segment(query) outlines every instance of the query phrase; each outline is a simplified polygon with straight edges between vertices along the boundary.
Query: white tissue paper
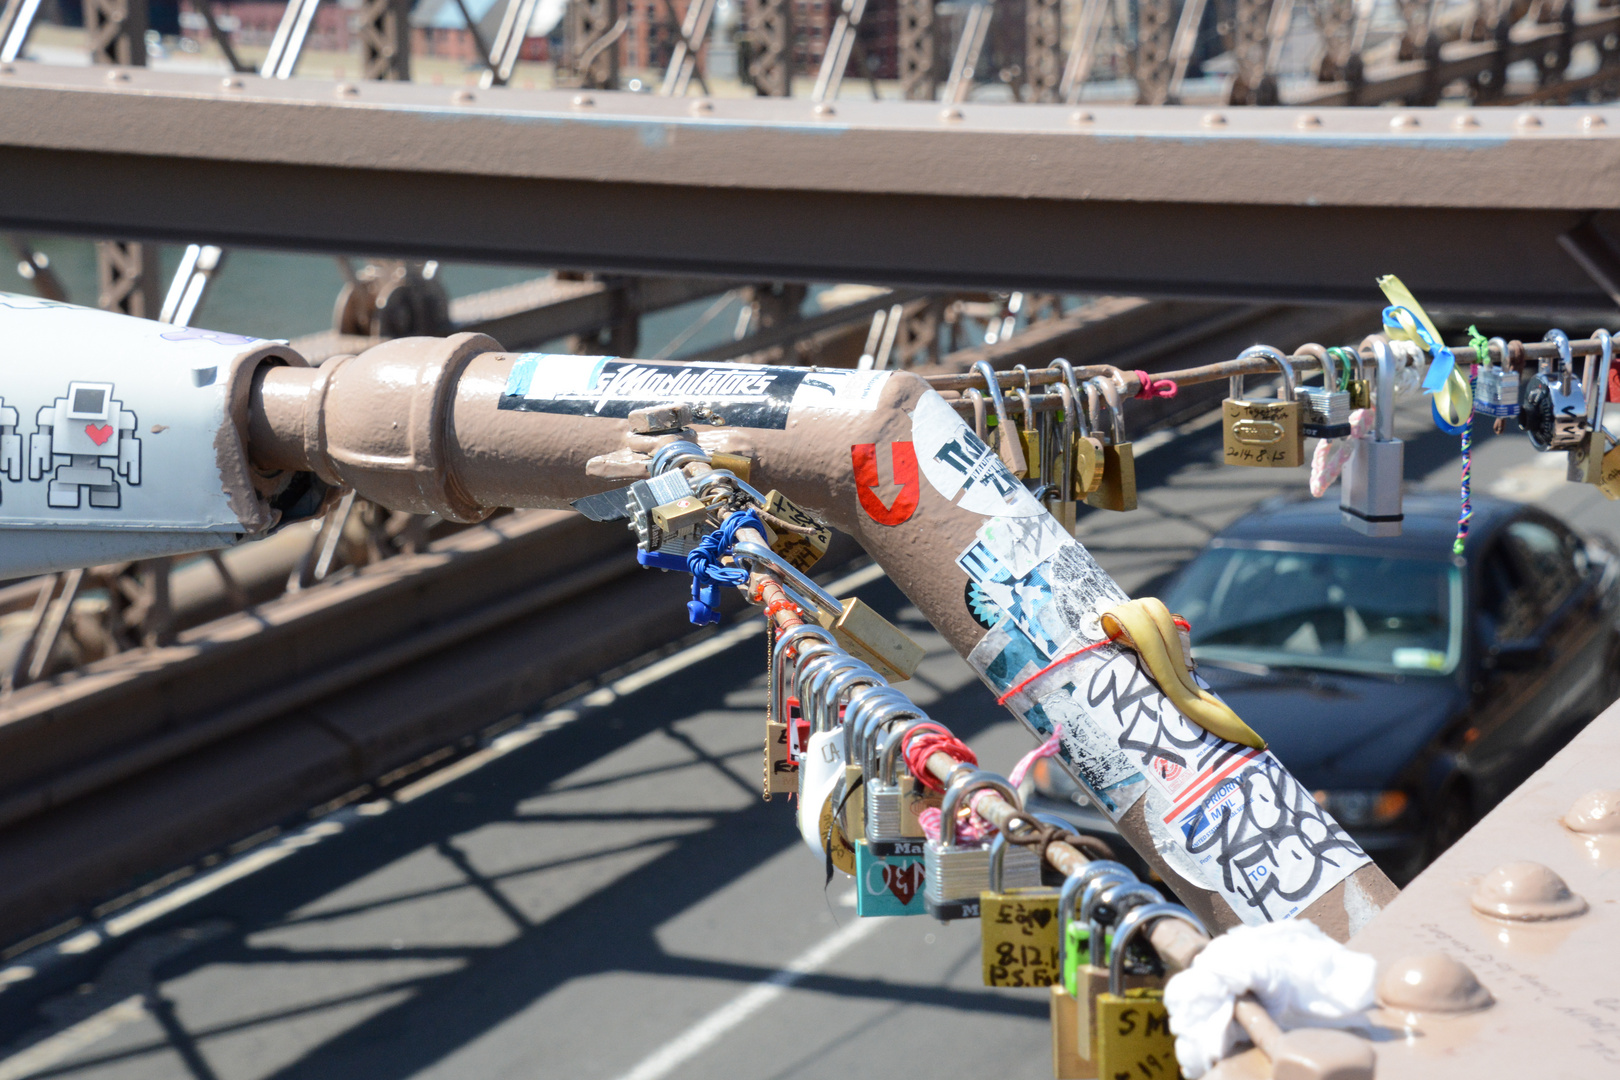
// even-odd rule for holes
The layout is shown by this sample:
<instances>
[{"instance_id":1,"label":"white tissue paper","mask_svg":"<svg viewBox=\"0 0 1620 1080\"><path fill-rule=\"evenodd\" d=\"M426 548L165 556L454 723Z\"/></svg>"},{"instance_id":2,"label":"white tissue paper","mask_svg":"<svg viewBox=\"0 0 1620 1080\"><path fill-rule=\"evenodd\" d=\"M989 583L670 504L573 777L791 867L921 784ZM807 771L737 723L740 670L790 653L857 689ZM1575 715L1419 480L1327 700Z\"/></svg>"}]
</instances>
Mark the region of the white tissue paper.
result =
<instances>
[{"instance_id":1,"label":"white tissue paper","mask_svg":"<svg viewBox=\"0 0 1620 1080\"><path fill-rule=\"evenodd\" d=\"M1283 1030L1305 1027L1355 1027L1367 1024L1362 1014L1374 1004L1376 965L1374 957L1350 950L1307 921L1293 920L1265 925L1236 927L1213 940L1194 960L1190 968L1172 977L1166 985L1164 999L1181 1069L1187 1080L1197 1080L1247 1036L1233 1019L1235 998L1251 990Z\"/></svg>"}]
</instances>

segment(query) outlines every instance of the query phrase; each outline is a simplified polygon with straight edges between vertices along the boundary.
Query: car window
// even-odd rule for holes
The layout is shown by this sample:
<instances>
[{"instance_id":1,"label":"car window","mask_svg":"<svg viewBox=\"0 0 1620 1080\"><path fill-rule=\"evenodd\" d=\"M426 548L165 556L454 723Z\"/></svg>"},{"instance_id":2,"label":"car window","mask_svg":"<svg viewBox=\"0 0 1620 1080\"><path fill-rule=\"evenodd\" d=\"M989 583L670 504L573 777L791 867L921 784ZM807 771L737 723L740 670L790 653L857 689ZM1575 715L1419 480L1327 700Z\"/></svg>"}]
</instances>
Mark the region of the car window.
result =
<instances>
[{"instance_id":1,"label":"car window","mask_svg":"<svg viewBox=\"0 0 1620 1080\"><path fill-rule=\"evenodd\" d=\"M1542 621L1543 611L1533 584L1533 579L1516 546L1506 535L1490 549L1480 564L1480 595L1479 610L1487 628L1486 638L1501 642L1520 640L1534 633Z\"/></svg>"},{"instance_id":2,"label":"car window","mask_svg":"<svg viewBox=\"0 0 1620 1080\"><path fill-rule=\"evenodd\" d=\"M1534 520L1521 520L1510 523L1505 530L1504 541L1518 558L1528 578L1528 583L1540 599L1543 616L1549 615L1566 600L1579 584L1583 575L1578 569L1574 555L1579 541L1567 532ZM1584 549L1580 551L1584 561Z\"/></svg>"}]
</instances>

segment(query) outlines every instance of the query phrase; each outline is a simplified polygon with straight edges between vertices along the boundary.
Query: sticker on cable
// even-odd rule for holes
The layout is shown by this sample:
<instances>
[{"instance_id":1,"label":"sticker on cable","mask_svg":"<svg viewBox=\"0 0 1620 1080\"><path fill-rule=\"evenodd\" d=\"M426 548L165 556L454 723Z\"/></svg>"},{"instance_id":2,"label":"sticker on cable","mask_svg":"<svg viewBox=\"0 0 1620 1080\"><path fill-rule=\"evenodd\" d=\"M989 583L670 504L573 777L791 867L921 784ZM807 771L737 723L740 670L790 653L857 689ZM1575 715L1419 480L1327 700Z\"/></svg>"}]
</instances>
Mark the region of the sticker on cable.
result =
<instances>
[{"instance_id":1,"label":"sticker on cable","mask_svg":"<svg viewBox=\"0 0 1620 1080\"><path fill-rule=\"evenodd\" d=\"M673 403L689 405L698 423L727 426L774 429L784 429L790 409L801 407L851 411L874 410L887 372L862 372L701 362L653 363L602 356L530 353L517 358L498 403L501 409L567 415L627 418L632 410Z\"/></svg>"},{"instance_id":2,"label":"sticker on cable","mask_svg":"<svg viewBox=\"0 0 1620 1080\"><path fill-rule=\"evenodd\" d=\"M1045 516L1048 512L937 392L927 390L919 400L912 415L912 432L919 466L930 484L946 499L967 510L988 516L1019 517Z\"/></svg>"},{"instance_id":3,"label":"sticker on cable","mask_svg":"<svg viewBox=\"0 0 1620 1080\"><path fill-rule=\"evenodd\" d=\"M1102 609L1128 599L1115 582L1102 571L1082 545L1066 535L1056 521L1044 513L1038 518L994 518L979 529L975 542L956 561L970 579L967 600L971 612L982 624L990 614L1005 613L1020 626L1048 659L1057 657L1065 645L1094 642L1102 637L1098 614Z\"/></svg>"},{"instance_id":4,"label":"sticker on cable","mask_svg":"<svg viewBox=\"0 0 1620 1080\"><path fill-rule=\"evenodd\" d=\"M1244 922L1250 925L1292 918L1370 859L1270 753L1226 742L1183 717L1142 670L1135 654L1123 652L1114 655L1078 658L1069 676L1085 691L1077 700L1140 769L1161 800L1154 828L1163 825L1213 890L1222 894Z\"/></svg>"}]
</instances>

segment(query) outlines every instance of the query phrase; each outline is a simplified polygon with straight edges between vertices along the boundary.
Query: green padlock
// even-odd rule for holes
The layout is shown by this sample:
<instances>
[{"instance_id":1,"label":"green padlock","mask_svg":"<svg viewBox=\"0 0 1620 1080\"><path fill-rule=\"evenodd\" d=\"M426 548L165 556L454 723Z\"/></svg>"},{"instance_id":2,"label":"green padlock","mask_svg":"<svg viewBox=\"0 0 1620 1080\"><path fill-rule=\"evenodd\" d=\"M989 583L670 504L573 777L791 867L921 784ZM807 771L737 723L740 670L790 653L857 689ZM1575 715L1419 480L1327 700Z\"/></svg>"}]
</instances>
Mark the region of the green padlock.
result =
<instances>
[{"instance_id":1,"label":"green padlock","mask_svg":"<svg viewBox=\"0 0 1620 1080\"><path fill-rule=\"evenodd\" d=\"M1181 1074L1161 989L1125 989L1125 957L1133 940L1160 918L1178 918L1207 935L1202 923L1188 910L1176 904L1156 903L1132 909L1121 921L1114 936L1108 992L1098 996L1096 1003L1096 1074L1104 1080L1141 1077L1145 1080L1180 1080Z\"/></svg>"}]
</instances>

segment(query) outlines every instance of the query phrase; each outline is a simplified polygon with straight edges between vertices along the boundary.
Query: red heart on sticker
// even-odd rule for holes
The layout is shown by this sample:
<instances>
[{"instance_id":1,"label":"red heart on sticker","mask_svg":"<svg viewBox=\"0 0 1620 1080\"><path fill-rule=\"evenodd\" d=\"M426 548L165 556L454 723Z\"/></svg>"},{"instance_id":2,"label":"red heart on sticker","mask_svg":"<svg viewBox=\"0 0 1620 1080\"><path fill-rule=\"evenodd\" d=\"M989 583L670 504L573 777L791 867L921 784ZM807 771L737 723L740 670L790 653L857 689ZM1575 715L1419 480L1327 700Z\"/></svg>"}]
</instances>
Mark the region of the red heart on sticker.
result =
<instances>
[{"instance_id":1,"label":"red heart on sticker","mask_svg":"<svg viewBox=\"0 0 1620 1080\"><path fill-rule=\"evenodd\" d=\"M911 865L889 866L885 868L885 875L891 893L904 905L909 905L919 888L923 885L926 874L925 867L920 861Z\"/></svg>"},{"instance_id":2,"label":"red heart on sticker","mask_svg":"<svg viewBox=\"0 0 1620 1080\"><path fill-rule=\"evenodd\" d=\"M85 429L90 438L99 446L105 444L112 434L114 429L111 425L99 425L87 424Z\"/></svg>"}]
</instances>

